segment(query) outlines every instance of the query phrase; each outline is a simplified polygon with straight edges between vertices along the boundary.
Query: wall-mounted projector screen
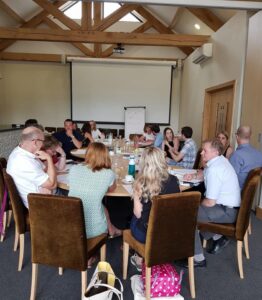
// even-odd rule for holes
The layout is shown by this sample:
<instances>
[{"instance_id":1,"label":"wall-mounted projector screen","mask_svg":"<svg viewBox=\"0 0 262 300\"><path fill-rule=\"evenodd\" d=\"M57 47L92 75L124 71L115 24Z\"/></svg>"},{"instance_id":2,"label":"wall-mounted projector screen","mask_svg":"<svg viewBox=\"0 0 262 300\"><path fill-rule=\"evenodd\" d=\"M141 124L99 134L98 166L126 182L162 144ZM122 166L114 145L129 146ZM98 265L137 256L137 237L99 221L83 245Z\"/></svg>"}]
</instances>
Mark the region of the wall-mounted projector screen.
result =
<instances>
[{"instance_id":1,"label":"wall-mounted projector screen","mask_svg":"<svg viewBox=\"0 0 262 300\"><path fill-rule=\"evenodd\" d=\"M146 106L146 122L164 124L168 124L170 116L170 102L172 82L172 66L166 65L131 63L133 64L118 62L77 62L73 61L71 64L72 114L72 118L78 121L95 120L102 123L124 123L124 107L133 106Z\"/></svg>"}]
</instances>

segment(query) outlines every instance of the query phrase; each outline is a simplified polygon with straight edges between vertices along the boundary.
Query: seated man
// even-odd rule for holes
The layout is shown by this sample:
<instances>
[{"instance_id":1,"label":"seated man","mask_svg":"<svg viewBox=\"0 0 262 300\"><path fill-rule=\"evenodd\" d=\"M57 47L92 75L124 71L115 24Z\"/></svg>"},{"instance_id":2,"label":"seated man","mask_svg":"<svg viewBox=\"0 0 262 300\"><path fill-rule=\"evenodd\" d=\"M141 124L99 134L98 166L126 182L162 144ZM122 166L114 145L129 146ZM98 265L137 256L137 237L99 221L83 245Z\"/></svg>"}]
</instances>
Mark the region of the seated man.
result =
<instances>
[{"instance_id":1,"label":"seated man","mask_svg":"<svg viewBox=\"0 0 262 300\"><path fill-rule=\"evenodd\" d=\"M174 153L172 149L169 149L169 152L172 158L172 159L167 158L167 163L170 165L175 165L180 166L184 168L193 168L194 163L196 158L197 151L197 147L195 142L192 138L193 131L191 127L186 126L181 129L182 140L184 141L184 144L180 152L176 152Z\"/></svg>"},{"instance_id":2,"label":"seated man","mask_svg":"<svg viewBox=\"0 0 262 300\"><path fill-rule=\"evenodd\" d=\"M229 160L231 164L235 170L238 177L239 184L241 189L243 188L245 181L250 170L258 167L262 167L262 153L250 145L251 129L249 126L242 126L238 128L236 135L238 146L235 152L234 151Z\"/></svg>"},{"instance_id":3,"label":"seated man","mask_svg":"<svg viewBox=\"0 0 262 300\"><path fill-rule=\"evenodd\" d=\"M160 148L161 150L163 139L163 135L160 131L160 129L159 125L155 124L153 125L152 126L152 130L153 134L155 137L154 143L154 147ZM152 141L148 141L148 145L151 145L152 143Z\"/></svg>"},{"instance_id":4,"label":"seated man","mask_svg":"<svg viewBox=\"0 0 262 300\"><path fill-rule=\"evenodd\" d=\"M64 130L54 133L53 135L58 141L62 143L62 147L66 155L67 160L68 159L74 159L76 158L71 155L71 150L82 147L82 142L84 138L81 134L81 133L75 130L73 130L73 121L70 119L66 119L64 122Z\"/></svg>"},{"instance_id":5,"label":"seated man","mask_svg":"<svg viewBox=\"0 0 262 300\"><path fill-rule=\"evenodd\" d=\"M7 173L11 175L15 183L19 193L25 206L28 208L27 194L31 193L50 193L56 186L56 171L51 156L45 152L40 150L43 144L44 138L44 134L40 129L33 127L28 127L22 131L20 144L12 152L9 157L7 165ZM45 166L41 161L42 160L47 162L46 171L44 170Z\"/></svg>"},{"instance_id":6,"label":"seated man","mask_svg":"<svg viewBox=\"0 0 262 300\"><path fill-rule=\"evenodd\" d=\"M229 162L222 154L223 150L223 146L219 140L215 139L203 142L203 149L201 153L203 161L205 164L205 171L199 170L197 174L184 175L186 180L190 180L194 177L197 179L204 180L206 189L205 196L199 207L198 216L198 221L203 222L228 223L232 223L236 220L241 200L240 194L240 190L236 174L233 168ZM209 253L214 254L218 253L228 244L229 240L223 236L211 233L203 232L202 234L206 240L213 238L213 246L208 251ZM198 231L196 231L195 240L195 267L201 267L206 266L206 263Z\"/></svg>"}]
</instances>

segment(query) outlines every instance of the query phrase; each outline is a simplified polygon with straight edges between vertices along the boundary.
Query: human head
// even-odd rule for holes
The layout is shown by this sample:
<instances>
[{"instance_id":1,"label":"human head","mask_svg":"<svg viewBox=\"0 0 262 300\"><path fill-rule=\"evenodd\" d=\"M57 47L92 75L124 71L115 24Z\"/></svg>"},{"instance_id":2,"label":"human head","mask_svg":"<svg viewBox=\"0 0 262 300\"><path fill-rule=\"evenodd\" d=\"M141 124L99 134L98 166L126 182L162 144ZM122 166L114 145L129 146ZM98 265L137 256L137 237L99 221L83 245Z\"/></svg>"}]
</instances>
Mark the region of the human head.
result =
<instances>
[{"instance_id":1,"label":"human head","mask_svg":"<svg viewBox=\"0 0 262 300\"><path fill-rule=\"evenodd\" d=\"M61 144L54 136L50 135L46 135L44 139L43 145L42 149L51 155L51 156L56 154L56 151L57 147L61 147Z\"/></svg>"},{"instance_id":2,"label":"human head","mask_svg":"<svg viewBox=\"0 0 262 300\"><path fill-rule=\"evenodd\" d=\"M217 136L217 137L223 145L225 147L227 144L228 146L229 140L229 136L227 132L226 131L222 131L218 133Z\"/></svg>"},{"instance_id":3,"label":"human head","mask_svg":"<svg viewBox=\"0 0 262 300\"><path fill-rule=\"evenodd\" d=\"M150 199L154 196L159 194L161 190L162 184L163 181L167 180L168 176L168 172L167 165L164 152L158 148L154 147L148 147L144 149L140 162L140 172L138 177L134 185L134 191L141 195L145 199Z\"/></svg>"},{"instance_id":4,"label":"human head","mask_svg":"<svg viewBox=\"0 0 262 300\"><path fill-rule=\"evenodd\" d=\"M39 129L33 126L32 126L25 128L22 132L22 133L20 141L20 147L34 154L42 148L44 139L44 133Z\"/></svg>"},{"instance_id":5,"label":"human head","mask_svg":"<svg viewBox=\"0 0 262 300\"><path fill-rule=\"evenodd\" d=\"M91 128L91 130L95 131L97 129L96 126L96 122L94 120L90 120L92 121L89 121Z\"/></svg>"},{"instance_id":6,"label":"human head","mask_svg":"<svg viewBox=\"0 0 262 300\"><path fill-rule=\"evenodd\" d=\"M73 126L73 130L77 130L78 128L78 126L76 122L74 121L72 121Z\"/></svg>"},{"instance_id":7,"label":"human head","mask_svg":"<svg viewBox=\"0 0 262 300\"><path fill-rule=\"evenodd\" d=\"M25 128L32 126L37 125L38 125L38 121L35 119L29 119L25 121L25 126L24 124Z\"/></svg>"},{"instance_id":8,"label":"human head","mask_svg":"<svg viewBox=\"0 0 262 300\"><path fill-rule=\"evenodd\" d=\"M174 138L174 133L172 129L173 128L168 127L164 129L164 139L169 140L173 140Z\"/></svg>"},{"instance_id":9,"label":"human head","mask_svg":"<svg viewBox=\"0 0 262 300\"><path fill-rule=\"evenodd\" d=\"M81 130L83 134L88 133L92 134L91 133L91 127L90 122L85 122L87 123L84 123L81 129Z\"/></svg>"},{"instance_id":10,"label":"human head","mask_svg":"<svg viewBox=\"0 0 262 300\"><path fill-rule=\"evenodd\" d=\"M143 131L145 132L143 133L151 134L152 132L152 128L150 124L145 123Z\"/></svg>"},{"instance_id":11,"label":"human head","mask_svg":"<svg viewBox=\"0 0 262 300\"><path fill-rule=\"evenodd\" d=\"M111 161L108 150L104 144L95 142L91 144L88 147L85 158L85 163L89 165L93 172L98 171L102 169L110 169L111 167Z\"/></svg>"},{"instance_id":12,"label":"human head","mask_svg":"<svg viewBox=\"0 0 262 300\"><path fill-rule=\"evenodd\" d=\"M238 145L239 144L245 144L250 142L251 134L252 134L251 127L249 126L241 126L237 129L236 136Z\"/></svg>"},{"instance_id":13,"label":"human head","mask_svg":"<svg viewBox=\"0 0 262 300\"><path fill-rule=\"evenodd\" d=\"M152 128L153 135L154 134L156 134L160 132L160 128L158 124L153 124L151 128Z\"/></svg>"},{"instance_id":14,"label":"human head","mask_svg":"<svg viewBox=\"0 0 262 300\"><path fill-rule=\"evenodd\" d=\"M70 119L66 119L64 122L64 128L66 131L69 130L73 130L73 121Z\"/></svg>"},{"instance_id":15,"label":"human head","mask_svg":"<svg viewBox=\"0 0 262 300\"><path fill-rule=\"evenodd\" d=\"M202 150L201 154L203 162L207 162L216 157L221 155L223 151L223 144L217 139L210 139L212 140L207 140L203 142L202 146Z\"/></svg>"},{"instance_id":16,"label":"human head","mask_svg":"<svg viewBox=\"0 0 262 300\"><path fill-rule=\"evenodd\" d=\"M186 139L187 139L191 138L193 134L193 131L191 127L187 126L183 127L182 126L181 133Z\"/></svg>"}]
</instances>

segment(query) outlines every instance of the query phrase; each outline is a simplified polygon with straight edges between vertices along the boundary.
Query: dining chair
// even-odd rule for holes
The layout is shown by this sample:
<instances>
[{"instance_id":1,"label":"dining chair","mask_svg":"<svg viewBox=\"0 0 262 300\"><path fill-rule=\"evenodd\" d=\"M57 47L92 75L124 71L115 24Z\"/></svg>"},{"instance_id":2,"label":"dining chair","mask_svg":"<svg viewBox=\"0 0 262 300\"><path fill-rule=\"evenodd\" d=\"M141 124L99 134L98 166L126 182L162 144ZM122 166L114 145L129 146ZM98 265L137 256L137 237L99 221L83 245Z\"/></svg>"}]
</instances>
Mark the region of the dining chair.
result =
<instances>
[{"instance_id":1,"label":"dining chair","mask_svg":"<svg viewBox=\"0 0 262 300\"><path fill-rule=\"evenodd\" d=\"M197 170L201 168L202 167L201 156L202 149L199 149L197 152L195 160L193 167L193 169L196 169Z\"/></svg>"},{"instance_id":2,"label":"dining chair","mask_svg":"<svg viewBox=\"0 0 262 300\"><path fill-rule=\"evenodd\" d=\"M29 216L27 208L24 206L21 198L18 192L15 184L12 177L8 174L7 174L5 169L3 169L4 181L7 187L7 188L12 206L15 224L15 234L14 251L16 251L18 247L18 243L19 245L19 256L18 271L22 270L23 259L24 255L24 245L25 233L29 231L30 231Z\"/></svg>"},{"instance_id":3,"label":"dining chair","mask_svg":"<svg viewBox=\"0 0 262 300\"><path fill-rule=\"evenodd\" d=\"M244 240L244 246L247 259L251 258L249 256L248 233L248 228L250 220L250 216L252 204L257 187L259 183L261 174L262 168L257 168L250 171L246 180L243 188L241 194L241 203L236 221L235 223L225 224L211 223L198 222L198 229L201 231L205 231L214 233L219 234L233 238L237 240L237 255L238 267L241 280L244 278L243 272L242 251Z\"/></svg>"},{"instance_id":4,"label":"dining chair","mask_svg":"<svg viewBox=\"0 0 262 300\"><path fill-rule=\"evenodd\" d=\"M88 259L94 255L100 248L101 260L106 260L106 246L107 234L102 234L93 238L86 239L85 223L82 202L80 198L51 195L37 194L28 194L30 223L31 227L31 249L32 271L31 293L30 300L34 300L36 295L38 268L38 264L43 264L58 267L61 275L61 268L67 268L81 271L82 285L82 298L84 294L87 286L87 269Z\"/></svg>"},{"instance_id":5,"label":"dining chair","mask_svg":"<svg viewBox=\"0 0 262 300\"><path fill-rule=\"evenodd\" d=\"M150 300L151 288L150 283L152 266L167 263L171 263L177 260L188 258L189 272L189 278L191 297L195 299L194 265L194 242L197 219L197 215L201 194L198 192L185 192L181 193L155 196L152 201L152 208L151 208L145 244L138 242L132 235L130 230L123 230L123 278L126 279L127 277L129 246L144 258L146 270L146 300Z\"/></svg>"}]
</instances>

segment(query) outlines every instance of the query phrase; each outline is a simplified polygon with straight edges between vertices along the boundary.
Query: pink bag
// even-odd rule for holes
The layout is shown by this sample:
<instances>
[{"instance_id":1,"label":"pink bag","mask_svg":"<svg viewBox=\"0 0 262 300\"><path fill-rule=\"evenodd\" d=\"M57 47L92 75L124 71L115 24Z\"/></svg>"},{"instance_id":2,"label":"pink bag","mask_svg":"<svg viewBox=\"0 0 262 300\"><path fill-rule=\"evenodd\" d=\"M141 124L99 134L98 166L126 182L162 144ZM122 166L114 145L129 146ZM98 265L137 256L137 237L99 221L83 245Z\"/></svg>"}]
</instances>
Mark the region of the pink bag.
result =
<instances>
[{"instance_id":1,"label":"pink bag","mask_svg":"<svg viewBox=\"0 0 262 300\"><path fill-rule=\"evenodd\" d=\"M152 267L151 270L151 297L169 297L177 295L180 292L181 288L181 283L182 279L183 271L180 272L180 276L176 271L174 266L170 264L163 264L161 265L157 265ZM145 265L143 265L142 272L142 278L144 286L144 290L145 288Z\"/></svg>"}]
</instances>

